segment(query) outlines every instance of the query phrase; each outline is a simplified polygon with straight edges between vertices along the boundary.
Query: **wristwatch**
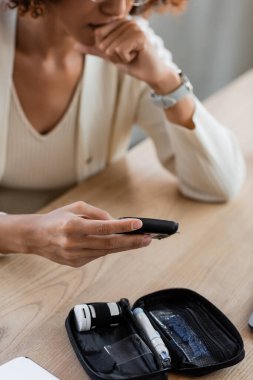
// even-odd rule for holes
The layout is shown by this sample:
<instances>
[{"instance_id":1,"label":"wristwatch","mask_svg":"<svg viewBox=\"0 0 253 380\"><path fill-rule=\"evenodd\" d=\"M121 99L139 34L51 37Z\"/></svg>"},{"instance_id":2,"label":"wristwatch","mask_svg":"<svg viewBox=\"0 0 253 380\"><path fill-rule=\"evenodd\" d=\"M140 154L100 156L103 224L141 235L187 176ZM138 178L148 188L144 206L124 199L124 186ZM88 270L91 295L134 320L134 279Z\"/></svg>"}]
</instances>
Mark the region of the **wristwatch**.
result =
<instances>
[{"instance_id":1,"label":"wristwatch","mask_svg":"<svg viewBox=\"0 0 253 380\"><path fill-rule=\"evenodd\" d=\"M191 83L188 78L182 73L181 69L178 73L181 79L181 84L177 89L170 93L164 95L160 95L154 92L151 92L151 98L155 105L162 108L167 109L172 107L179 101L184 97L190 94L192 94L193 90L193 87Z\"/></svg>"}]
</instances>

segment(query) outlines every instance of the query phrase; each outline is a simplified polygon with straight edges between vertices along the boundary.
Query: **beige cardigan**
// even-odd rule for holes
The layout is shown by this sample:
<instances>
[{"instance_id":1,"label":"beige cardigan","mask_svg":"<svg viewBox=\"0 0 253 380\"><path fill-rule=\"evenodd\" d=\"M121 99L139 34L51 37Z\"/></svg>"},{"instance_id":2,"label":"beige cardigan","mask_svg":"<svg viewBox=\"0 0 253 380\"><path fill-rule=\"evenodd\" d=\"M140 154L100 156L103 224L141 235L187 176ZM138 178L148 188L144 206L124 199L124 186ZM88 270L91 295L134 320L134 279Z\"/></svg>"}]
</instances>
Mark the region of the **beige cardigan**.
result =
<instances>
[{"instance_id":1,"label":"beige cardigan","mask_svg":"<svg viewBox=\"0 0 253 380\"><path fill-rule=\"evenodd\" d=\"M85 69L82 86L81 104L78 120L77 170L79 182L103 169L107 164L124 156L128 146L132 127L134 123L138 124L153 140L157 150L158 156L164 166L174 173L178 178L180 191L188 197L205 201L227 201L239 192L245 177L245 168L243 159L236 140L232 133L217 122L205 109L197 99L194 120L196 127L193 131L168 122L163 111L151 103L149 94L150 90L146 84L126 75L120 73L114 65L94 56L86 56ZM0 183L5 169L7 138L8 140L8 121L15 46L16 10L0 10Z\"/></svg>"}]
</instances>

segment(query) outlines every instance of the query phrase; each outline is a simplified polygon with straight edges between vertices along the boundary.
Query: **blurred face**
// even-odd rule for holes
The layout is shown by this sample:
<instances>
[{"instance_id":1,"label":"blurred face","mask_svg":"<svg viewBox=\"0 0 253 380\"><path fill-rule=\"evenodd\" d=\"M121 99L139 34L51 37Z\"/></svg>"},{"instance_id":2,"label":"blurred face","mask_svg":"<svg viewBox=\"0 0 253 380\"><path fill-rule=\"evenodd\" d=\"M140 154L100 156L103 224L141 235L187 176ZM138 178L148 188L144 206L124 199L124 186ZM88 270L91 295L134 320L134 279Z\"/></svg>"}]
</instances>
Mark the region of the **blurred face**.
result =
<instances>
[{"instance_id":1,"label":"blurred face","mask_svg":"<svg viewBox=\"0 0 253 380\"><path fill-rule=\"evenodd\" d=\"M125 18L132 7L132 0L103 0L105 1L97 0L55 0L53 1L47 2L46 7L47 12L54 17L60 22L68 34L74 37L78 41L86 45L94 45L94 32L98 27L111 22Z\"/></svg>"}]
</instances>

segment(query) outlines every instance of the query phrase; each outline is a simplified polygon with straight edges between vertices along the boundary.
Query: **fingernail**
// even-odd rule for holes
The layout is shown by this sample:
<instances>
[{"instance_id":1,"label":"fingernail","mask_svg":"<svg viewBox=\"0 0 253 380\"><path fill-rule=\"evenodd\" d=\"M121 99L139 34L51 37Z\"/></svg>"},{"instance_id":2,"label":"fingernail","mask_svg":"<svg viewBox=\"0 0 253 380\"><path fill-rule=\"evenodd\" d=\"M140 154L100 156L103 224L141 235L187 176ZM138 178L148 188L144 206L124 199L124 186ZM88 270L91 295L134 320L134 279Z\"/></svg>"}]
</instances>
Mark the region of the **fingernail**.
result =
<instances>
[{"instance_id":1,"label":"fingernail","mask_svg":"<svg viewBox=\"0 0 253 380\"><path fill-rule=\"evenodd\" d=\"M141 220L135 220L132 224L132 230L136 230L141 228L143 224Z\"/></svg>"}]
</instances>

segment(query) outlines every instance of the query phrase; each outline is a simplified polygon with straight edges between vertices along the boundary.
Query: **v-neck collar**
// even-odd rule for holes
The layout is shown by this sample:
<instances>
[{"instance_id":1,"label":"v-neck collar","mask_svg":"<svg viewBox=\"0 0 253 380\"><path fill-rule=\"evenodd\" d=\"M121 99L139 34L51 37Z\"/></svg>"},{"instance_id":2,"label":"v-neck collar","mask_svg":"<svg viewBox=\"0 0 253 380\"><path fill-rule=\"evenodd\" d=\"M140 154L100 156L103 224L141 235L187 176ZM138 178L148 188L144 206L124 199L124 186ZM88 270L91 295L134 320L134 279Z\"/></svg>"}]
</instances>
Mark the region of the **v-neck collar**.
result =
<instances>
[{"instance_id":1,"label":"v-neck collar","mask_svg":"<svg viewBox=\"0 0 253 380\"><path fill-rule=\"evenodd\" d=\"M73 108L78 100L77 98L80 96L81 84L80 80L77 85L74 93L68 107L61 118L57 123L48 133L42 134L36 130L32 124L29 120L23 108L18 95L16 89L14 82L12 82L12 93L13 99L17 108L17 110L23 123L32 135L38 139L42 141L46 140L57 134L63 125L65 125L72 112ZM78 112L78 107L76 107L76 111Z\"/></svg>"}]
</instances>

